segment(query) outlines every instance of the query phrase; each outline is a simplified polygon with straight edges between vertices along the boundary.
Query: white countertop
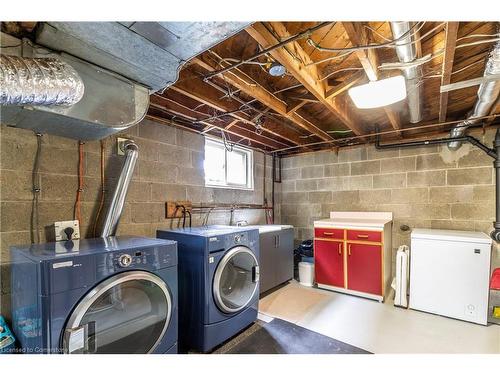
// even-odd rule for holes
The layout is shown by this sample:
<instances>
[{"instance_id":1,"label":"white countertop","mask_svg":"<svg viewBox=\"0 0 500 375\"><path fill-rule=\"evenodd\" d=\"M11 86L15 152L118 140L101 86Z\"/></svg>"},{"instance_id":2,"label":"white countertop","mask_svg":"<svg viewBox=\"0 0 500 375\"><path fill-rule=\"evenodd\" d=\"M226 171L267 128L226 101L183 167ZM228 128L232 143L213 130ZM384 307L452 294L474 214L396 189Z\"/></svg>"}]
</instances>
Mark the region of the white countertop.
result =
<instances>
[{"instance_id":1,"label":"white countertop","mask_svg":"<svg viewBox=\"0 0 500 375\"><path fill-rule=\"evenodd\" d=\"M392 221L392 213L388 212L330 212L331 217L314 221L314 227L335 228L373 229L383 229L385 225Z\"/></svg>"}]
</instances>

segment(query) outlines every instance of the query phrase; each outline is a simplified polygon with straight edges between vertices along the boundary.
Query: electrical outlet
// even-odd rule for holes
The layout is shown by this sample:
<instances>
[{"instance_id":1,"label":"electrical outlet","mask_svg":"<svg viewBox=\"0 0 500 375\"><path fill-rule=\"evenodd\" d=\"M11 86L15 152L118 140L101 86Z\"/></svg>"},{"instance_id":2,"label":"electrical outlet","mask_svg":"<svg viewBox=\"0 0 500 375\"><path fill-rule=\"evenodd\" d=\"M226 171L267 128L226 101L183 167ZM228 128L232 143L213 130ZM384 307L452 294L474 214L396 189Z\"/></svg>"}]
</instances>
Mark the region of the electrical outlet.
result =
<instances>
[{"instance_id":1,"label":"electrical outlet","mask_svg":"<svg viewBox=\"0 0 500 375\"><path fill-rule=\"evenodd\" d=\"M465 315L471 317L475 317L477 314L476 310L474 305L470 304L465 307Z\"/></svg>"},{"instance_id":2,"label":"electrical outlet","mask_svg":"<svg viewBox=\"0 0 500 375\"><path fill-rule=\"evenodd\" d=\"M75 240L80 238L79 224L79 220L73 220L71 221L62 221L54 223L55 233L55 237L56 241L65 241L69 240L68 235L66 232L66 228L70 228L74 231L71 234L71 240Z\"/></svg>"}]
</instances>

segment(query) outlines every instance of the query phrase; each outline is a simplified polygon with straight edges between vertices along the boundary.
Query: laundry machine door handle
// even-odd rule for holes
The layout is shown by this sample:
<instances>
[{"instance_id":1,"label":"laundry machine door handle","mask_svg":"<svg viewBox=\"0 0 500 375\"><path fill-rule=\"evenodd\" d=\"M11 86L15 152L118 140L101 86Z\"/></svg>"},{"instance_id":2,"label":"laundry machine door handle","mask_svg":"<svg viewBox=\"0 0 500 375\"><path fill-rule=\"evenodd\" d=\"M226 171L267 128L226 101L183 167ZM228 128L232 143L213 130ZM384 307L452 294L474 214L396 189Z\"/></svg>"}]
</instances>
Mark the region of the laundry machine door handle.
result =
<instances>
[{"instance_id":1,"label":"laundry machine door handle","mask_svg":"<svg viewBox=\"0 0 500 375\"><path fill-rule=\"evenodd\" d=\"M260 278L260 269L258 265L252 267L252 282L255 283L259 282Z\"/></svg>"}]
</instances>

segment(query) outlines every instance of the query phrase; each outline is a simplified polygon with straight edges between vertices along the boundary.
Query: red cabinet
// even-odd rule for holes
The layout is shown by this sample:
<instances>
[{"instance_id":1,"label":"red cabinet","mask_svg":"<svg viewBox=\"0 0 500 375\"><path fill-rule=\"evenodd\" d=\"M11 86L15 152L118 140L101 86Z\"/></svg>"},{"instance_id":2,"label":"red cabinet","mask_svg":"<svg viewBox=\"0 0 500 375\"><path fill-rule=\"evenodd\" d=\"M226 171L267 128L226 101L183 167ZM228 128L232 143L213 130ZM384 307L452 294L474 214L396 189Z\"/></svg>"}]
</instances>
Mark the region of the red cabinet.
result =
<instances>
[{"instance_id":1,"label":"red cabinet","mask_svg":"<svg viewBox=\"0 0 500 375\"><path fill-rule=\"evenodd\" d=\"M348 289L371 294L382 295L382 249L381 245L364 244L356 243L348 243L347 260L347 287Z\"/></svg>"},{"instance_id":2,"label":"red cabinet","mask_svg":"<svg viewBox=\"0 0 500 375\"><path fill-rule=\"evenodd\" d=\"M335 241L321 240L316 239L314 243L315 271L316 283L322 284L344 288L344 243Z\"/></svg>"},{"instance_id":3,"label":"red cabinet","mask_svg":"<svg viewBox=\"0 0 500 375\"><path fill-rule=\"evenodd\" d=\"M377 242L381 242L382 240L382 232L378 231L374 231L354 230L347 230L347 240L354 241L362 241Z\"/></svg>"},{"instance_id":4,"label":"red cabinet","mask_svg":"<svg viewBox=\"0 0 500 375\"><path fill-rule=\"evenodd\" d=\"M380 230L374 230L344 227L328 228L318 226L314 228L315 239L314 243L315 259L315 276L318 287L366 297L382 301L390 281L390 260L391 249L390 226Z\"/></svg>"},{"instance_id":5,"label":"red cabinet","mask_svg":"<svg viewBox=\"0 0 500 375\"><path fill-rule=\"evenodd\" d=\"M319 228L315 228L315 237L318 238L327 238L332 239L343 240L344 238L344 230L342 229Z\"/></svg>"}]
</instances>

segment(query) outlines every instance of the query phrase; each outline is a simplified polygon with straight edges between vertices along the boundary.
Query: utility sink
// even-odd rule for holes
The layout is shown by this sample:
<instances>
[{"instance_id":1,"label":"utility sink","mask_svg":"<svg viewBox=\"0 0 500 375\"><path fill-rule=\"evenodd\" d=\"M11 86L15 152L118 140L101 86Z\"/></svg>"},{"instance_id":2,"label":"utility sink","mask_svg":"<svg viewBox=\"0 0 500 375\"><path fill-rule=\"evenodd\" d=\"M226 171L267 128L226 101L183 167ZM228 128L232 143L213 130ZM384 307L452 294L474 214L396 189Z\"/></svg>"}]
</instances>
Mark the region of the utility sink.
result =
<instances>
[{"instance_id":1,"label":"utility sink","mask_svg":"<svg viewBox=\"0 0 500 375\"><path fill-rule=\"evenodd\" d=\"M284 229L293 228L293 226L289 225L283 225L271 224L269 225L250 225L240 226L243 228L254 229L258 229L260 234L261 233L265 233L277 231L280 231Z\"/></svg>"}]
</instances>

